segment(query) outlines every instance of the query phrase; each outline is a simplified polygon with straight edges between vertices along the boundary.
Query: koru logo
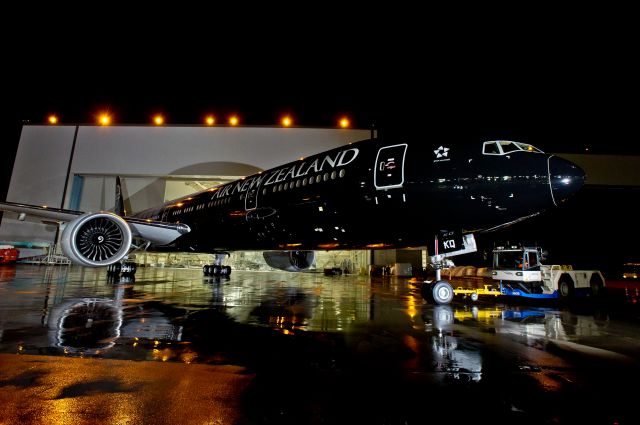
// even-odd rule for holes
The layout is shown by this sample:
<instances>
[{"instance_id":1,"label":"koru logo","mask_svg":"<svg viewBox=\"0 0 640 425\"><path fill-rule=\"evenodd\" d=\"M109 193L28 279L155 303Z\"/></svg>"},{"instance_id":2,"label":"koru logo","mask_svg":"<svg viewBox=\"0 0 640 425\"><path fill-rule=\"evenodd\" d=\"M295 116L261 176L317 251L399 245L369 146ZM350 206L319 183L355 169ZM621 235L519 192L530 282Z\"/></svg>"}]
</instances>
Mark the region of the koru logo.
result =
<instances>
[{"instance_id":1,"label":"koru logo","mask_svg":"<svg viewBox=\"0 0 640 425\"><path fill-rule=\"evenodd\" d=\"M441 145L438 149L434 150L434 153L438 159L444 157L444 158L448 157L448 153L450 149L442 146Z\"/></svg>"}]
</instances>

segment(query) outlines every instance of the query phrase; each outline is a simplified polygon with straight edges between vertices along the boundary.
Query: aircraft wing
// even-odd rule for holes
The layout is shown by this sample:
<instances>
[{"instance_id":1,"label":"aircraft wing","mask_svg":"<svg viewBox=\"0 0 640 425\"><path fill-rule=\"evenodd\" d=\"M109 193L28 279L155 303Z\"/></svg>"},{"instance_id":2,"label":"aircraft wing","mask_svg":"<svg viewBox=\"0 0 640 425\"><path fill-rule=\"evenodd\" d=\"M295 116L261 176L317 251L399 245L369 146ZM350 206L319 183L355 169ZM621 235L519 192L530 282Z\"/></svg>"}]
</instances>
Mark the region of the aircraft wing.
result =
<instances>
[{"instance_id":1,"label":"aircraft wing","mask_svg":"<svg viewBox=\"0 0 640 425\"><path fill-rule=\"evenodd\" d=\"M0 210L4 211L13 212L20 214L24 213L31 216L43 218L47 221L55 221L68 222L83 214L83 212L49 207L47 206L39 206L24 204L9 202L0 202Z\"/></svg>"},{"instance_id":2,"label":"aircraft wing","mask_svg":"<svg viewBox=\"0 0 640 425\"><path fill-rule=\"evenodd\" d=\"M129 224L133 236L146 240L158 245L165 245L171 243L180 236L190 232L189 226L185 224L163 222L126 216L121 218ZM44 222L69 222L85 214L91 214L80 211L69 210L44 206L40 206L8 202L0 202L0 210L42 218Z\"/></svg>"}]
</instances>

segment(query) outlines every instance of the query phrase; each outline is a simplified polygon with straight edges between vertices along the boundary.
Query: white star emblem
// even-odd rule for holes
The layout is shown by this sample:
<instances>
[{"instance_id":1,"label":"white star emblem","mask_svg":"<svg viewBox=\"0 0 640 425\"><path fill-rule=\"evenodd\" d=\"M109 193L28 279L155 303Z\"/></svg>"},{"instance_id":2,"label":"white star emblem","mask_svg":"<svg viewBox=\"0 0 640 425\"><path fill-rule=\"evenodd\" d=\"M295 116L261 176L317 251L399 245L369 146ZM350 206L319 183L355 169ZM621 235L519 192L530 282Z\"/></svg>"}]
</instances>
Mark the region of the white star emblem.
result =
<instances>
[{"instance_id":1,"label":"white star emblem","mask_svg":"<svg viewBox=\"0 0 640 425\"><path fill-rule=\"evenodd\" d=\"M442 146L441 145L438 149L434 150L434 154L435 153L437 158L447 157L448 155L449 148L446 148Z\"/></svg>"}]
</instances>

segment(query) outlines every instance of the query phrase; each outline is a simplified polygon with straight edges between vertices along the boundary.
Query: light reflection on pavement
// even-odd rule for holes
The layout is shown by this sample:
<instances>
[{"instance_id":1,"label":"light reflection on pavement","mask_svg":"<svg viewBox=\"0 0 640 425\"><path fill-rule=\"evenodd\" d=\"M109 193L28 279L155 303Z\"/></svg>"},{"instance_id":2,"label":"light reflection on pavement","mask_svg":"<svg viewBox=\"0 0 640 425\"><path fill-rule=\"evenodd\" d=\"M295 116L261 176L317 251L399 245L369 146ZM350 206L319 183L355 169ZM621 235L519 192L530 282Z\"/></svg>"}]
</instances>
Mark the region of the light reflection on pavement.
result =
<instances>
[{"instance_id":1,"label":"light reflection on pavement","mask_svg":"<svg viewBox=\"0 0 640 425\"><path fill-rule=\"evenodd\" d=\"M75 421L78 409L91 411L95 420L105 421L133 416L133 408L106 414L105 406L123 396L149 411L162 395L147 383L161 379L176 384L165 401L167 423L189 423L184 411L190 409L196 424L224 417L234 423L319 423L320 417L324 423L423 423L425 403L436 406L427 415L454 412L456 420L484 418L499 423L573 423L582 420L606 423L638 420L630 394L621 389L636 382L639 374L640 331L633 314L619 315L620 306L583 304L575 306L521 305L501 300L471 304L457 301L447 306L428 305L420 296L420 283L394 277L326 276L317 273L235 272L228 278L204 278L200 270L141 268L133 280L108 281L105 271L73 267L49 268L19 265L0 274L0 354L0 401L14 407L0 414L0 421L10 422L23 410L31 416L67 412ZM229 396L218 401L213 413L202 414L194 393L208 399L226 385ZM180 367L199 367L198 376L180 379ZM354 410L354 393L368 400L365 406ZM473 400L473 409L458 409L460 399ZM189 395L193 406L188 409L177 401ZM210 374L211 388L202 389L202 380ZM118 361L144 361L122 365ZM83 387L83 379L96 384ZM75 405L61 407L61 400Z\"/></svg>"}]
</instances>

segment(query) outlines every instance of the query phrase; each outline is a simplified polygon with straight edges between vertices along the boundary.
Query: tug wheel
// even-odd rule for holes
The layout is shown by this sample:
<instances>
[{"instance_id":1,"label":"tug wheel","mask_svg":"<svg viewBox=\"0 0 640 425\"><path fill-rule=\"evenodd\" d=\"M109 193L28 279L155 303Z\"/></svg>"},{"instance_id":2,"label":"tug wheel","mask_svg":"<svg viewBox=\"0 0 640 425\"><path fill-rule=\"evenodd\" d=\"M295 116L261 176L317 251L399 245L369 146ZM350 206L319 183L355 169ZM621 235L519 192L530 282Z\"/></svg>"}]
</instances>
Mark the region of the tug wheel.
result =
<instances>
[{"instance_id":1,"label":"tug wheel","mask_svg":"<svg viewBox=\"0 0 640 425\"><path fill-rule=\"evenodd\" d=\"M558 285L558 294L560 298L565 299L570 298L573 294L574 285L572 280L569 276L563 275L565 276L561 276Z\"/></svg>"}]
</instances>

